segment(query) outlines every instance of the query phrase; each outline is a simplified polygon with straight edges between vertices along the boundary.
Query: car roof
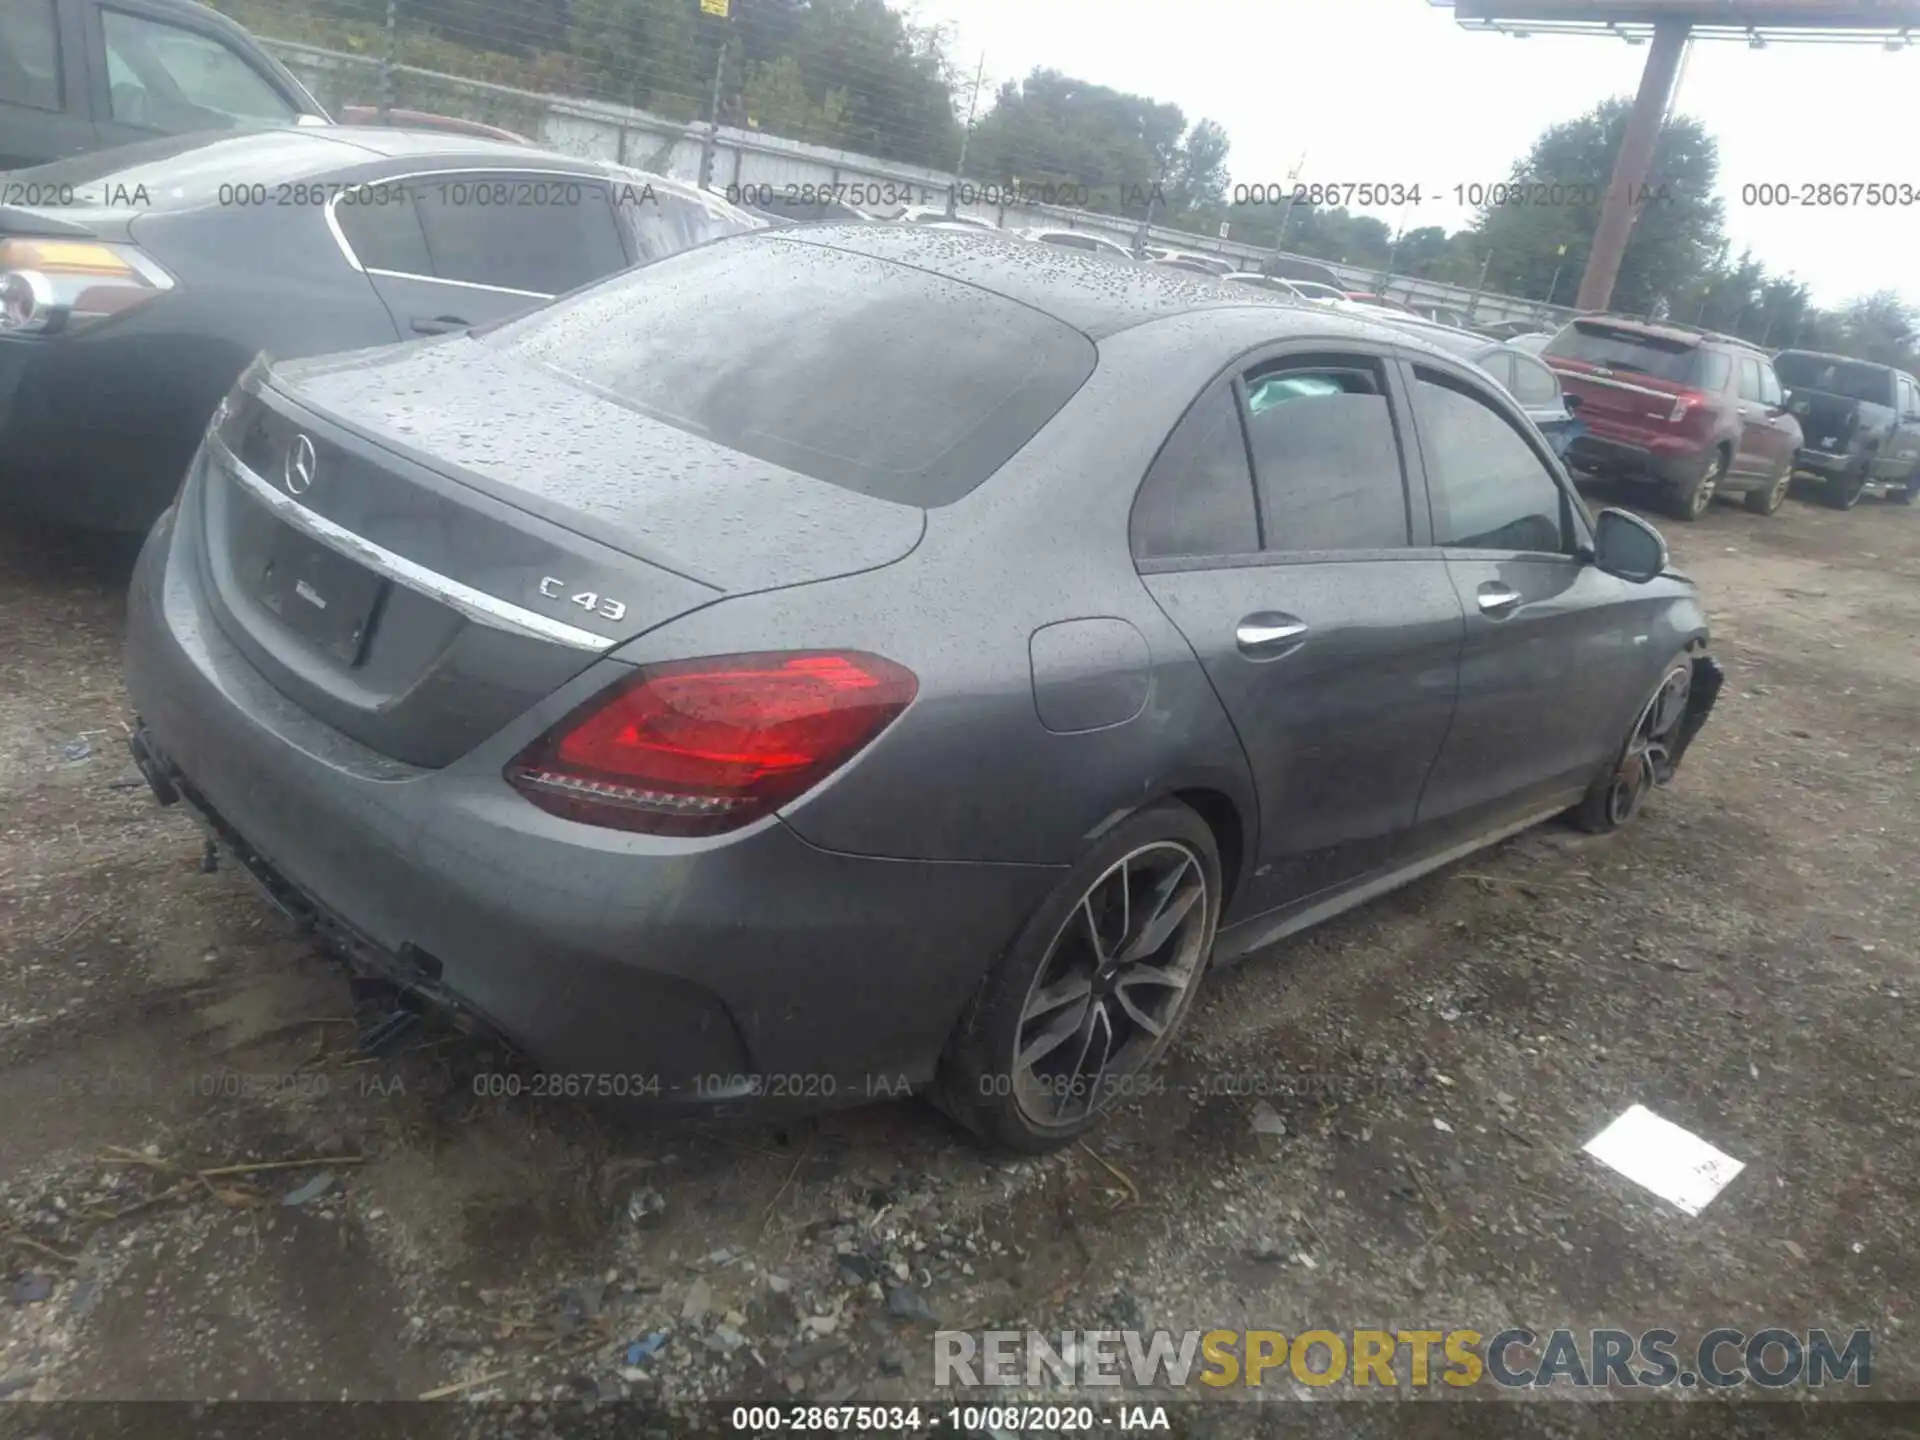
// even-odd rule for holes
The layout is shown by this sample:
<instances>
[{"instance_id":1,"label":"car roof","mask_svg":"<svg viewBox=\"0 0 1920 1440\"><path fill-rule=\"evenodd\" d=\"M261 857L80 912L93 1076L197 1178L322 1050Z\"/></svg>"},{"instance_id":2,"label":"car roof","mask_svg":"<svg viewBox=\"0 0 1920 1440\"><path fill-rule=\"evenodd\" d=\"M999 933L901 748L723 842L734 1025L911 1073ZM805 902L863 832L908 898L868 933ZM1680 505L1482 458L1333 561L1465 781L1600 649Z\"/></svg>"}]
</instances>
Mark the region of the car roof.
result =
<instances>
[{"instance_id":1,"label":"car roof","mask_svg":"<svg viewBox=\"0 0 1920 1440\"><path fill-rule=\"evenodd\" d=\"M1040 246L994 232L965 232L928 227L831 224L774 232L788 242L818 245L910 266L995 293L1048 315L1097 340L1144 323L1198 310L1262 306L1302 317L1302 325L1323 322L1325 311L1272 292L1225 283L1210 277L1153 266L1125 267L1067 247Z\"/></svg>"},{"instance_id":2,"label":"car roof","mask_svg":"<svg viewBox=\"0 0 1920 1440\"><path fill-rule=\"evenodd\" d=\"M1760 347L1736 336L1674 322L1658 321L1632 316L1601 313L1576 316L1570 323L1575 325L1598 324L1610 329L1642 335L1672 344L1724 344L1757 354L1764 354Z\"/></svg>"},{"instance_id":3,"label":"car roof","mask_svg":"<svg viewBox=\"0 0 1920 1440\"><path fill-rule=\"evenodd\" d=\"M1791 354L1829 362L1843 363L1877 369L1892 370L1900 374L1908 373L1893 366L1878 362L1833 353L1799 349L1790 347L1775 353L1775 357Z\"/></svg>"}]
</instances>

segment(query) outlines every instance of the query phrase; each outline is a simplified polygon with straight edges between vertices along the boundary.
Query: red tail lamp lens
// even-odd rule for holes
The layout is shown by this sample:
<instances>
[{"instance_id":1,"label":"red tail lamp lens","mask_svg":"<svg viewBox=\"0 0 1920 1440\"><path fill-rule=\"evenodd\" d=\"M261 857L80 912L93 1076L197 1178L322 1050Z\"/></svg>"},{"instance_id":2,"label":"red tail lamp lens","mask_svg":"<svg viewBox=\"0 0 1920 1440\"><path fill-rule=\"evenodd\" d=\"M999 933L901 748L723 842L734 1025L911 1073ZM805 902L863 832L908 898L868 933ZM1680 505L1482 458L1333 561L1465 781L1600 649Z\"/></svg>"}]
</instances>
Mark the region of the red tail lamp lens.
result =
<instances>
[{"instance_id":1,"label":"red tail lamp lens","mask_svg":"<svg viewBox=\"0 0 1920 1440\"><path fill-rule=\"evenodd\" d=\"M512 762L505 778L540 808L583 822L654 834L709 835L741 827L806 792L873 740L915 697L918 681L910 671L875 655L839 651L766 653L716 657L650 666L562 722Z\"/></svg>"}]
</instances>

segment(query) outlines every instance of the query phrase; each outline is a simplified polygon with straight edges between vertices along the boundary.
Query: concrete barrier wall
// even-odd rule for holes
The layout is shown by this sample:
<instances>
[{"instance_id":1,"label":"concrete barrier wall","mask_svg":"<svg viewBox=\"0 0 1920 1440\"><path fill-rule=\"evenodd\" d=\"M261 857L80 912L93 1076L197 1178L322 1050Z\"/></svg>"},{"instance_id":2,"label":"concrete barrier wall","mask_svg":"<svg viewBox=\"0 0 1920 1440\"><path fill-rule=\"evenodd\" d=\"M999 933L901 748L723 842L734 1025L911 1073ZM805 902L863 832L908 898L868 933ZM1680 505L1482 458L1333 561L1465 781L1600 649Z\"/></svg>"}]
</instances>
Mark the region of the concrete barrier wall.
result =
<instances>
[{"instance_id":1,"label":"concrete barrier wall","mask_svg":"<svg viewBox=\"0 0 1920 1440\"><path fill-rule=\"evenodd\" d=\"M890 197L944 208L950 187L955 187L956 211L1012 228L1043 227L1087 231L1130 247L1138 236L1137 222L1080 208L1033 203L1031 195L1004 197L996 187L957 179L955 175L724 125L714 136L713 188L726 194L730 187L879 186L882 194L849 193L850 203L887 212L876 200ZM507 128L563 154L596 157L697 183L708 129L611 103L534 92L405 66L394 66L392 103L395 107L461 117ZM1412 277L1392 276L1382 285L1381 272L1297 256L1326 266L1352 288L1384 293L1408 303L1447 306L1470 314L1477 322L1570 317L1571 310ZM379 103L383 63L372 57L268 39L264 42L329 110ZM1225 257L1247 270L1259 269L1276 251L1154 225L1148 243Z\"/></svg>"}]
</instances>

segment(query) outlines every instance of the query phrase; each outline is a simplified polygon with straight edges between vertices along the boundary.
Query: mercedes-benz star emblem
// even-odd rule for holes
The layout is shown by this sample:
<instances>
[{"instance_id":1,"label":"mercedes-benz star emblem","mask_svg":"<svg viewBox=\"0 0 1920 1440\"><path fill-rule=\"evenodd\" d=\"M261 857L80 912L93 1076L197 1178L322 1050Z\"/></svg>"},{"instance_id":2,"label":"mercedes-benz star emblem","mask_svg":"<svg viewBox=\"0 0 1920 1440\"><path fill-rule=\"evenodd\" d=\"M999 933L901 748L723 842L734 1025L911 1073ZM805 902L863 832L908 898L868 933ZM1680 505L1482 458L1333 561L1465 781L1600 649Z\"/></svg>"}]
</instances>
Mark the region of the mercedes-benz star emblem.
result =
<instances>
[{"instance_id":1,"label":"mercedes-benz star emblem","mask_svg":"<svg viewBox=\"0 0 1920 1440\"><path fill-rule=\"evenodd\" d=\"M284 486L290 494L297 496L308 492L315 479L317 460L314 443L304 434L297 434L288 447L283 468Z\"/></svg>"}]
</instances>

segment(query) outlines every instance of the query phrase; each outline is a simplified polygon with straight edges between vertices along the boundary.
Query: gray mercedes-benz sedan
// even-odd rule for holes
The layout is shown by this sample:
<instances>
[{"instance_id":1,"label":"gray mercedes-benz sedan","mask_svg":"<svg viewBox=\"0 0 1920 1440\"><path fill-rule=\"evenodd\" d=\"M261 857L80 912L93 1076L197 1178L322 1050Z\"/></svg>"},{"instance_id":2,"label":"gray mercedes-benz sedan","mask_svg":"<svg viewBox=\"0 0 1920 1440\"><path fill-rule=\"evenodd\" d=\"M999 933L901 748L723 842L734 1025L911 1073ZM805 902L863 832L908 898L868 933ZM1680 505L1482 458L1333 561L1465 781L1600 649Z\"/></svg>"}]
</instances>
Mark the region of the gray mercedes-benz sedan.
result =
<instances>
[{"instance_id":1,"label":"gray mercedes-benz sedan","mask_svg":"<svg viewBox=\"0 0 1920 1440\"><path fill-rule=\"evenodd\" d=\"M1403 331L1253 292L983 234L832 225L721 239L472 333L249 371L227 399L134 574L127 659L138 758L161 800L184 798L271 891L359 967L488 1025L592 1093L712 1104L758 1097L825 1105L915 1087L994 1142L1044 1150L1139 1094L1208 970L1558 812L1612 830L1672 773L1719 690L1700 601L1651 528L1621 511L1590 520L1540 433L1483 372Z\"/></svg>"}]
</instances>

